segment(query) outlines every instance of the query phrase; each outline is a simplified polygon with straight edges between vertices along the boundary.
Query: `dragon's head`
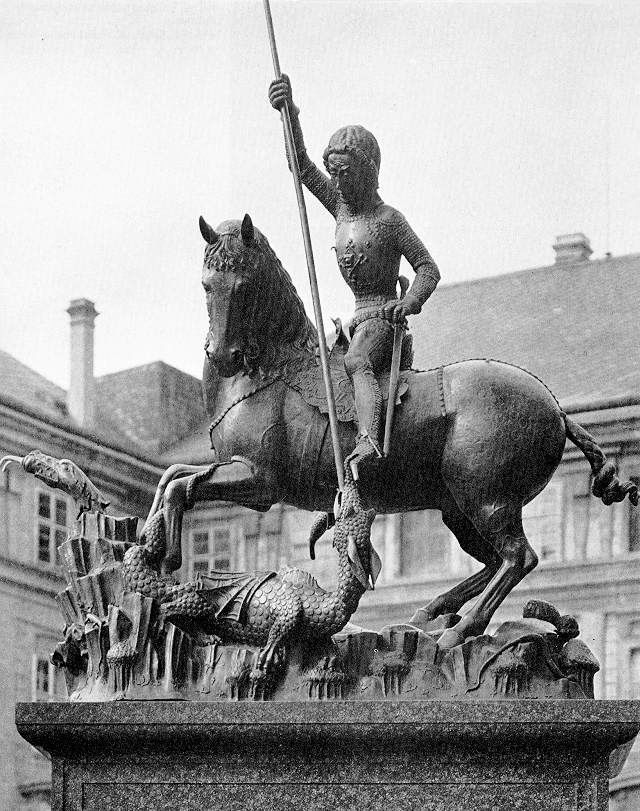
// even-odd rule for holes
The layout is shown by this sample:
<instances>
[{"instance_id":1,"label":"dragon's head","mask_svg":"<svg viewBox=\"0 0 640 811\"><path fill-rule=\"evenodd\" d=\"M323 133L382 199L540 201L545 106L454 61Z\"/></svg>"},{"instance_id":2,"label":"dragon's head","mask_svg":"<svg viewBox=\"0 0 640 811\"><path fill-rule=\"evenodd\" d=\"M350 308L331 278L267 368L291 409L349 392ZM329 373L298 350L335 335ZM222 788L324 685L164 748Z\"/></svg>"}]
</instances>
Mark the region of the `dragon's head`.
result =
<instances>
[{"instance_id":1,"label":"dragon's head","mask_svg":"<svg viewBox=\"0 0 640 811\"><path fill-rule=\"evenodd\" d=\"M345 471L345 488L337 495L334 506L335 525L333 536L333 546L339 551L346 550L351 572L364 589L373 589L381 568L381 561L371 542L371 528L376 515L375 509L364 509L355 481L347 464ZM330 521L316 521L310 535L310 553L313 560L315 554L315 543L329 527Z\"/></svg>"},{"instance_id":2,"label":"dragon's head","mask_svg":"<svg viewBox=\"0 0 640 811\"><path fill-rule=\"evenodd\" d=\"M75 463L67 459L59 459L45 454L37 450L33 450L22 458L15 456L5 456L0 462L0 470L4 470L10 463L19 463L26 472L35 476L50 487L61 490L69 495L75 500L80 514L87 512L103 512L110 503Z\"/></svg>"}]
</instances>

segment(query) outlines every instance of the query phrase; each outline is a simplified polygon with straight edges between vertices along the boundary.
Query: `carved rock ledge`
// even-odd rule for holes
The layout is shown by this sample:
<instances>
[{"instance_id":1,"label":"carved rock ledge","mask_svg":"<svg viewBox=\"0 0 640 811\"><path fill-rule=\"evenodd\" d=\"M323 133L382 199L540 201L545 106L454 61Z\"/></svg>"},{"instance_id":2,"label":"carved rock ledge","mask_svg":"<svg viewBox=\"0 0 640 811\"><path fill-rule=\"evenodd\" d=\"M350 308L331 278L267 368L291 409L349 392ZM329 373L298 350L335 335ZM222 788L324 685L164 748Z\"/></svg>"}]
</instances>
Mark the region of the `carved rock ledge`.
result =
<instances>
[{"instance_id":1,"label":"carved rock ledge","mask_svg":"<svg viewBox=\"0 0 640 811\"><path fill-rule=\"evenodd\" d=\"M534 600L525 606L523 620L503 623L494 634L475 637L447 651L438 647L438 637L459 618L447 615L427 623L417 613L408 624L390 626L377 633L350 625L325 643L314 646L294 645L267 677L258 667L259 646L244 644L225 644L203 632L201 626L187 618L164 619L157 594L126 590L122 569L123 556L135 545L135 519L86 514L73 537L60 547L69 585L57 598L66 622L65 637L53 654L53 662L63 669L71 701L101 701L123 699L184 699L210 702L256 700L364 701L445 699L458 700L541 698L593 698L593 677L599 666L590 651L576 636L579 630L573 617L562 617L550 604Z\"/></svg>"}]
</instances>

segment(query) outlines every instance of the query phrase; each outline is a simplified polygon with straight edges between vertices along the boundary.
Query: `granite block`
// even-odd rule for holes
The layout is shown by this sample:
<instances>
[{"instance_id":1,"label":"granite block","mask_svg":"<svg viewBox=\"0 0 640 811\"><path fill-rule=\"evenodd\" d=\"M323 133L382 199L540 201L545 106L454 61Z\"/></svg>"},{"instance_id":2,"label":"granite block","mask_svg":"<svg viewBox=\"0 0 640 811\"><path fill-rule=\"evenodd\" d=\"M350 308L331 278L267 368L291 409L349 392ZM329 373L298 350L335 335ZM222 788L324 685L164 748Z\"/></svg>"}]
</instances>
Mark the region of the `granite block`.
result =
<instances>
[{"instance_id":1,"label":"granite block","mask_svg":"<svg viewBox=\"0 0 640 811\"><path fill-rule=\"evenodd\" d=\"M494 811L501 809L564 811L604 811L608 806L609 756L634 737L640 728L640 702L578 700L556 701L522 700L509 702L414 701L410 702L286 702L222 704L183 702L113 702L82 704L18 704L16 711L17 728L29 742L51 755L53 771L53 811L144 809L301 809L427 809L435 811ZM620 757L611 759L618 769Z\"/></svg>"}]
</instances>

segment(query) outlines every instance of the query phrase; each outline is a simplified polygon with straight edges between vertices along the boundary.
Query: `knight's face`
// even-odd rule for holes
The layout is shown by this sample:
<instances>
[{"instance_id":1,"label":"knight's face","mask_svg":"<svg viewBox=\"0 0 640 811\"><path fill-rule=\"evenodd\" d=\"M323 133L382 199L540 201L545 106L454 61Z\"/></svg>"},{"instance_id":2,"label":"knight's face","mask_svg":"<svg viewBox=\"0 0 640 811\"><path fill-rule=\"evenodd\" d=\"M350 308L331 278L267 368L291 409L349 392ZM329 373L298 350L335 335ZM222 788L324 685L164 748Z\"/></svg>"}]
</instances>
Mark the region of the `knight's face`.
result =
<instances>
[{"instance_id":1,"label":"knight's face","mask_svg":"<svg viewBox=\"0 0 640 811\"><path fill-rule=\"evenodd\" d=\"M353 155L332 153L327 158L328 169L331 179L345 203L349 205L356 205L367 197L373 192L368 174L360 162Z\"/></svg>"}]
</instances>

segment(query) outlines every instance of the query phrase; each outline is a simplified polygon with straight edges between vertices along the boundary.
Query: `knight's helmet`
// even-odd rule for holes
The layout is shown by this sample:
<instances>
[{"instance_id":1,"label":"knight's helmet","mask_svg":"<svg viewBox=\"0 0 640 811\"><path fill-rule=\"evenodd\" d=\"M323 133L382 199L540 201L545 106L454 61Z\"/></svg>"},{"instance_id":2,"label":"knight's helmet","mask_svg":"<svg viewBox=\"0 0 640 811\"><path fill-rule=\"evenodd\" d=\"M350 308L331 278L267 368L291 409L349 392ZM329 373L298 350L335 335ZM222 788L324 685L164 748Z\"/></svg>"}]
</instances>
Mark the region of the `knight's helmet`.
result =
<instances>
[{"instance_id":1,"label":"knight's helmet","mask_svg":"<svg viewBox=\"0 0 640 811\"><path fill-rule=\"evenodd\" d=\"M377 189L381 157L379 145L374 135L361 125L347 125L337 130L331 137L323 155L324 164L327 168L329 154L351 154L358 158L360 162L369 168L375 181L375 185Z\"/></svg>"}]
</instances>

